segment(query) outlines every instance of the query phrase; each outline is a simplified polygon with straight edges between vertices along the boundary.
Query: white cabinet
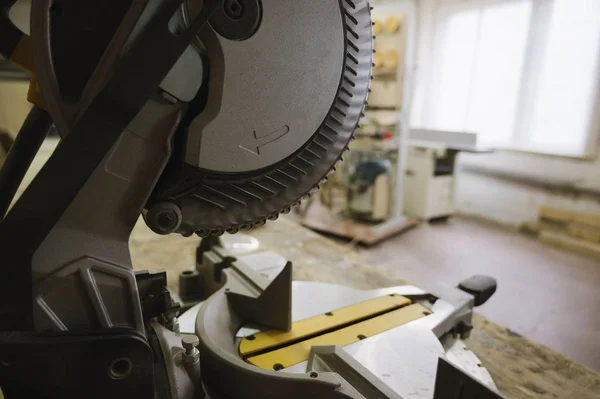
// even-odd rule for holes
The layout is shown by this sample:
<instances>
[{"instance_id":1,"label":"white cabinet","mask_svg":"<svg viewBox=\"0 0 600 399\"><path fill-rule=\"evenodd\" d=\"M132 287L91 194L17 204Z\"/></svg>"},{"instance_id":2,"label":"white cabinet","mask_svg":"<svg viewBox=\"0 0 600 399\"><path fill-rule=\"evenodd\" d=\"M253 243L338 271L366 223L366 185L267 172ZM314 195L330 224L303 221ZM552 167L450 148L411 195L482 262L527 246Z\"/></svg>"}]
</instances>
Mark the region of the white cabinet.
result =
<instances>
[{"instance_id":1,"label":"white cabinet","mask_svg":"<svg viewBox=\"0 0 600 399\"><path fill-rule=\"evenodd\" d=\"M454 162L457 151L441 147L431 147L409 146L407 153L407 159L404 183L404 211L406 215L426 220L451 216L454 212Z\"/></svg>"}]
</instances>

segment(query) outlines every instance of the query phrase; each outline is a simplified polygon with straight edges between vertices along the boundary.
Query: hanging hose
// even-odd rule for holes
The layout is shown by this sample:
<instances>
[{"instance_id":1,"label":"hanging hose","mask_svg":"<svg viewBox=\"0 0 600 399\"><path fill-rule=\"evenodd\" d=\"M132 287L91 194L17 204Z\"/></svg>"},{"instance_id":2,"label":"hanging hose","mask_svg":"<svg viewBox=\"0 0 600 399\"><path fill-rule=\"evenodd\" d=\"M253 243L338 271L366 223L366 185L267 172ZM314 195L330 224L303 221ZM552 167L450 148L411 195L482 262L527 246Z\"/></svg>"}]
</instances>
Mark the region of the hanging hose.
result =
<instances>
[{"instance_id":1,"label":"hanging hose","mask_svg":"<svg viewBox=\"0 0 600 399\"><path fill-rule=\"evenodd\" d=\"M18 134L8 154L0 171L0 220L3 219L24 177L41 145L53 126L52 120L49 114L44 110L38 107L34 106L29 113Z\"/></svg>"}]
</instances>

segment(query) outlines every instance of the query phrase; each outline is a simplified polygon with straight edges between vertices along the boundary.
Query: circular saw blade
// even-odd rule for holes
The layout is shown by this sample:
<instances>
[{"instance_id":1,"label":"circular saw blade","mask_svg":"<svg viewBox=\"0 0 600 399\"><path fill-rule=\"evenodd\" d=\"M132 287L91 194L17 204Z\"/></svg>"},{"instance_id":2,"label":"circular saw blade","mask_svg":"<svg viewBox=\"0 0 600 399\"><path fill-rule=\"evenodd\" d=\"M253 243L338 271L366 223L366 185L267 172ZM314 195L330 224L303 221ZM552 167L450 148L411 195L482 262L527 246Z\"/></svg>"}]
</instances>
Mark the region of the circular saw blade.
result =
<instances>
[{"instance_id":1,"label":"circular saw blade","mask_svg":"<svg viewBox=\"0 0 600 399\"><path fill-rule=\"evenodd\" d=\"M344 16L337 0L305 0L262 0L262 18L258 29L250 38L241 41L231 40L212 30L206 30L200 37L205 46L210 65L210 74L207 106L188 127L185 159L186 163L211 172L234 174L247 173L270 167L295 153L311 138L326 118L336 98L345 61Z\"/></svg>"},{"instance_id":2,"label":"circular saw blade","mask_svg":"<svg viewBox=\"0 0 600 399\"><path fill-rule=\"evenodd\" d=\"M277 218L280 213L286 212L319 185L335 167L353 136L366 102L370 84L373 52L370 8L367 1L343 0L262 0L261 24L249 39L231 40L218 34L215 29L207 29L200 35L209 61L209 79L204 88L204 107L191 107L177 147L179 161L170 164L154 192L148 207L166 202L175 203L181 210L181 222L177 231L184 235L196 234L203 236L246 230Z\"/></svg>"}]
</instances>

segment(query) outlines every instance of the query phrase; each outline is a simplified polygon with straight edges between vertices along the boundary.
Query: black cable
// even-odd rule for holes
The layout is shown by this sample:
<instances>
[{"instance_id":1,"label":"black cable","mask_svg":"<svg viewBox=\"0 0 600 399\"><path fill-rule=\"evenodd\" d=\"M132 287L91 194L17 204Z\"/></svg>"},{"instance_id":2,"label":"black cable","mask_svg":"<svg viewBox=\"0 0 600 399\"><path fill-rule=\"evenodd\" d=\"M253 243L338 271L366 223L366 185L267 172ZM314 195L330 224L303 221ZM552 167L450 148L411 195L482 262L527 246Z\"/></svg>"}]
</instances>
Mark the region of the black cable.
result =
<instances>
[{"instance_id":1,"label":"black cable","mask_svg":"<svg viewBox=\"0 0 600 399\"><path fill-rule=\"evenodd\" d=\"M44 110L38 107L34 106L29 113L18 134L8 154L0 171L0 220L3 219L23 179L41 145L53 126L52 120L49 114Z\"/></svg>"}]
</instances>

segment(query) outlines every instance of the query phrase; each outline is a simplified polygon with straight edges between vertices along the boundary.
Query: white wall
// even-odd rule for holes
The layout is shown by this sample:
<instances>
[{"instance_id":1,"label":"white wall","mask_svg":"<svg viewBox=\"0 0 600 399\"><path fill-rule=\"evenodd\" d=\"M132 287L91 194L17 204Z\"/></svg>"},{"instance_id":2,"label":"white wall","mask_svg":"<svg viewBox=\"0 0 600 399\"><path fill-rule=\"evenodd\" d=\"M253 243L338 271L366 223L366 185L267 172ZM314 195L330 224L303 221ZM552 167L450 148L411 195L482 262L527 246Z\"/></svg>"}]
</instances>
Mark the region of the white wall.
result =
<instances>
[{"instance_id":1,"label":"white wall","mask_svg":"<svg viewBox=\"0 0 600 399\"><path fill-rule=\"evenodd\" d=\"M480 216L504 224L517 226L526 221L536 220L540 205L549 205L568 209L600 214L600 194L594 196L593 192L600 193L600 159L587 161L523 153L500 151L496 153L483 155L469 154L461 154L457 165L456 196L456 206L460 213ZM523 182L516 181L511 178L482 174L466 169L478 169L487 174L501 173L513 177L521 178Z\"/></svg>"},{"instance_id":2,"label":"white wall","mask_svg":"<svg viewBox=\"0 0 600 399\"><path fill-rule=\"evenodd\" d=\"M569 209L600 213L600 194L594 196L591 192L600 193L600 143L598 143L598 150L591 159L581 160L511 151L500 151L490 154L460 154L457 165L456 200L457 209L460 213L480 216L504 224L517 226L526 221L536 220L540 205L551 205ZM419 26L416 76L417 80L427 72L432 42L432 24L437 0L419 0ZM510 178L492 176L494 173L512 177ZM417 91L414 95L416 100L422 94ZM477 173L468 170L478 169L484 173ZM561 190L557 187L569 187Z\"/></svg>"}]
</instances>

